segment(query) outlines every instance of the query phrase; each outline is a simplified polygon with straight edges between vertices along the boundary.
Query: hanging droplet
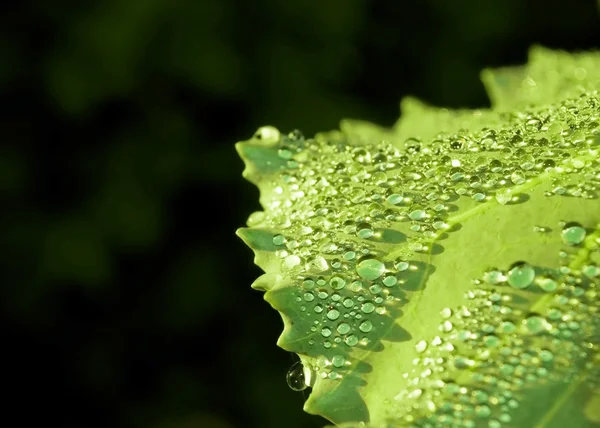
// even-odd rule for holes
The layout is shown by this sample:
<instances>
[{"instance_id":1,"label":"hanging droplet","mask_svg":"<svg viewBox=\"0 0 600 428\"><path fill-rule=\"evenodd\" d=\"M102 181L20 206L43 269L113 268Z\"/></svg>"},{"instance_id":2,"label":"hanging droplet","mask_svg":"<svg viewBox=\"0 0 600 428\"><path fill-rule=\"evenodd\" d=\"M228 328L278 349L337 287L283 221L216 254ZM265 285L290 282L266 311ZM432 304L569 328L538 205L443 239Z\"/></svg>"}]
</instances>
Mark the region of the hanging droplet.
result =
<instances>
[{"instance_id":1,"label":"hanging droplet","mask_svg":"<svg viewBox=\"0 0 600 428\"><path fill-rule=\"evenodd\" d=\"M295 391L304 391L307 387L312 386L313 378L311 370L304 367L300 361L296 361L291 367L288 371L286 375L286 380L290 388Z\"/></svg>"}]
</instances>

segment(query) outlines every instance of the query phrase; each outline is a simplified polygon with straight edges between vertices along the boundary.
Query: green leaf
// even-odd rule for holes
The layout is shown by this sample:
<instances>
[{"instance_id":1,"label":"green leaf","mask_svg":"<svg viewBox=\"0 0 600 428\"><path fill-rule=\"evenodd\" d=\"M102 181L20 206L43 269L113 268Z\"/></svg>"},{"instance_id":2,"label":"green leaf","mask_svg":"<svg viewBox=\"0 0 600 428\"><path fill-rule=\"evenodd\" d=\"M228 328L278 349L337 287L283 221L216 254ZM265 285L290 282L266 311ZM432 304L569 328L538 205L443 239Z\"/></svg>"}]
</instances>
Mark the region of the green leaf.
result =
<instances>
[{"instance_id":1,"label":"green leaf","mask_svg":"<svg viewBox=\"0 0 600 428\"><path fill-rule=\"evenodd\" d=\"M246 165L245 176L260 187L263 211L252 214L239 235L255 251L255 262L266 272L252 286L266 291L265 298L281 315L285 326L277 345L299 355L304 368L294 385L303 383L313 388L304 409L347 427L453 426L482 427L591 427L600 425L600 323L598 297L600 282L600 56L595 53L573 55L534 47L527 67L483 72L483 78L493 101L494 109L453 111L430 107L410 98L402 101L402 118L391 130L361 121L343 121L339 131L324 132L306 140L297 130L284 136L272 127L261 128L253 138L236 146Z\"/></svg>"}]
</instances>

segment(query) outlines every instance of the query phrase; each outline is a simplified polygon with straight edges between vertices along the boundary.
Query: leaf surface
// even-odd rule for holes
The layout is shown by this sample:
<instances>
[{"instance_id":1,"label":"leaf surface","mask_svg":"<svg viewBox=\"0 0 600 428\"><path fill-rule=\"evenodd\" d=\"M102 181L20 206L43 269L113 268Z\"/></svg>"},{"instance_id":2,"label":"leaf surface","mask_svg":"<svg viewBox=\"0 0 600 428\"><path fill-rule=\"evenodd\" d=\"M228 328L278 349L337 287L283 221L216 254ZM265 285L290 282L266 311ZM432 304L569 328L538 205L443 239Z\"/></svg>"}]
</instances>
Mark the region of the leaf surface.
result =
<instances>
[{"instance_id":1,"label":"leaf surface","mask_svg":"<svg viewBox=\"0 0 600 428\"><path fill-rule=\"evenodd\" d=\"M339 129L307 139L296 131L284 136L272 127L261 128L253 138L236 146L246 165L244 176L259 186L263 211L250 215L248 226L237 233L255 251L255 262L266 272L252 286L265 291L265 299L281 314L285 326L277 345L300 356L305 383L312 388L304 410L324 416L337 425L383 427L411 426L526 427L597 426L600 384L598 294L600 283L600 95L600 55L593 53L575 55L533 47L527 67L485 71L482 76L493 100L493 109L452 111L427 106L412 98L402 101L402 119L390 130L360 121L343 121Z\"/></svg>"}]
</instances>

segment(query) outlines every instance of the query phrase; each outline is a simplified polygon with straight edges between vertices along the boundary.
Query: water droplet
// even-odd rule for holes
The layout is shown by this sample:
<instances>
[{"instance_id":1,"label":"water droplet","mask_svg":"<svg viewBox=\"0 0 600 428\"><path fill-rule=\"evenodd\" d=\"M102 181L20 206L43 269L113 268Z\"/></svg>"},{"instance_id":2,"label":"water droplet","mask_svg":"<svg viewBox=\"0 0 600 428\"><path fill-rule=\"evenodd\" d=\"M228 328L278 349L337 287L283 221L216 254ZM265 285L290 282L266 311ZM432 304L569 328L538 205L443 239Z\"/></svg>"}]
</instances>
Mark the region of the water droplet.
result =
<instances>
[{"instance_id":1,"label":"water droplet","mask_svg":"<svg viewBox=\"0 0 600 428\"><path fill-rule=\"evenodd\" d=\"M544 318L540 316L531 316L524 320L523 319L524 326L527 332L531 334L537 334L544 331L549 330L550 326Z\"/></svg>"},{"instance_id":2,"label":"water droplet","mask_svg":"<svg viewBox=\"0 0 600 428\"><path fill-rule=\"evenodd\" d=\"M388 275L384 277L382 281L384 285L388 287L392 287L398 282L397 278L393 275Z\"/></svg>"},{"instance_id":3,"label":"water droplet","mask_svg":"<svg viewBox=\"0 0 600 428\"><path fill-rule=\"evenodd\" d=\"M263 126L256 131L254 135L254 139L260 140L262 142L266 144L270 144L278 142L280 138L280 133L278 129L272 126Z\"/></svg>"},{"instance_id":4,"label":"water droplet","mask_svg":"<svg viewBox=\"0 0 600 428\"><path fill-rule=\"evenodd\" d=\"M323 327L321 330L321 334L323 337L327 337L331 336L332 332L330 328L328 327Z\"/></svg>"},{"instance_id":5,"label":"water droplet","mask_svg":"<svg viewBox=\"0 0 600 428\"><path fill-rule=\"evenodd\" d=\"M316 304L314 307L314 311L317 313L319 313L323 312L323 306L320 304Z\"/></svg>"},{"instance_id":6,"label":"water droplet","mask_svg":"<svg viewBox=\"0 0 600 428\"><path fill-rule=\"evenodd\" d=\"M354 306L354 301L350 298L345 298L343 301L343 306L347 308L350 308Z\"/></svg>"},{"instance_id":7,"label":"water droplet","mask_svg":"<svg viewBox=\"0 0 600 428\"><path fill-rule=\"evenodd\" d=\"M502 282L506 281L506 277L504 275L501 271L495 270L494 269L484 273L483 278L486 283L494 285Z\"/></svg>"},{"instance_id":8,"label":"water droplet","mask_svg":"<svg viewBox=\"0 0 600 428\"><path fill-rule=\"evenodd\" d=\"M362 223L357 226L357 236L363 239L367 239L373 236L374 234L372 227L369 223Z\"/></svg>"},{"instance_id":9,"label":"water droplet","mask_svg":"<svg viewBox=\"0 0 600 428\"><path fill-rule=\"evenodd\" d=\"M368 301L365 302L361 304L361 311L364 313L368 314L373 312L375 310L375 306L372 302Z\"/></svg>"},{"instance_id":10,"label":"water droplet","mask_svg":"<svg viewBox=\"0 0 600 428\"><path fill-rule=\"evenodd\" d=\"M579 244L584 241L586 236L586 232L584 228L580 225L576 223L568 223L563 229L561 235L562 241L566 244L571 245L575 245Z\"/></svg>"},{"instance_id":11,"label":"water droplet","mask_svg":"<svg viewBox=\"0 0 600 428\"><path fill-rule=\"evenodd\" d=\"M373 326L372 322L368 320L364 320L359 326L359 330L366 333L371 331Z\"/></svg>"},{"instance_id":12,"label":"water droplet","mask_svg":"<svg viewBox=\"0 0 600 428\"><path fill-rule=\"evenodd\" d=\"M348 346L354 346L358 343L358 339L355 335L351 334L351 335L345 337L344 341Z\"/></svg>"},{"instance_id":13,"label":"water droplet","mask_svg":"<svg viewBox=\"0 0 600 428\"><path fill-rule=\"evenodd\" d=\"M373 258L369 258L362 261L357 264L356 268L358 275L364 279L369 280L374 280L378 278L383 274L385 270L385 266L382 262L377 259Z\"/></svg>"},{"instance_id":14,"label":"water droplet","mask_svg":"<svg viewBox=\"0 0 600 428\"><path fill-rule=\"evenodd\" d=\"M304 300L308 302L313 301L315 297L313 293L311 292L308 292L304 293Z\"/></svg>"},{"instance_id":15,"label":"water droplet","mask_svg":"<svg viewBox=\"0 0 600 428\"><path fill-rule=\"evenodd\" d=\"M418 221L422 220L426 218L426 212L423 210L414 210L409 214L409 218L413 220Z\"/></svg>"},{"instance_id":16,"label":"water droplet","mask_svg":"<svg viewBox=\"0 0 600 428\"><path fill-rule=\"evenodd\" d=\"M440 312L440 316L441 314L442 318L447 319L452 315L452 312L450 308L443 308Z\"/></svg>"},{"instance_id":17,"label":"water droplet","mask_svg":"<svg viewBox=\"0 0 600 428\"><path fill-rule=\"evenodd\" d=\"M345 365L346 359L341 355L334 355L332 358L332 365L335 367L339 368Z\"/></svg>"},{"instance_id":18,"label":"water droplet","mask_svg":"<svg viewBox=\"0 0 600 428\"><path fill-rule=\"evenodd\" d=\"M586 265L582 270L583 274L588 277L592 278L600 276L600 267L593 265Z\"/></svg>"},{"instance_id":19,"label":"water droplet","mask_svg":"<svg viewBox=\"0 0 600 428\"><path fill-rule=\"evenodd\" d=\"M335 320L339 318L340 314L340 312L336 309L330 309L327 313L327 318L329 318L331 320Z\"/></svg>"},{"instance_id":20,"label":"water droplet","mask_svg":"<svg viewBox=\"0 0 600 428\"><path fill-rule=\"evenodd\" d=\"M286 375L286 380L288 385L292 390L297 391L301 391L307 388L310 384L310 380L307 381L304 368L301 362L297 360L291 367L288 371ZM308 370L307 373L311 373Z\"/></svg>"},{"instance_id":21,"label":"water droplet","mask_svg":"<svg viewBox=\"0 0 600 428\"><path fill-rule=\"evenodd\" d=\"M547 350L541 350L539 354L541 361L546 362L548 362L552 360L554 356L553 355L551 351Z\"/></svg>"},{"instance_id":22,"label":"water droplet","mask_svg":"<svg viewBox=\"0 0 600 428\"><path fill-rule=\"evenodd\" d=\"M386 199L387 202L394 205L400 204L402 202L403 198L402 194L390 194Z\"/></svg>"},{"instance_id":23,"label":"water droplet","mask_svg":"<svg viewBox=\"0 0 600 428\"><path fill-rule=\"evenodd\" d=\"M295 255L290 255L284 258L282 265L282 268L286 270L290 270L297 266L301 263L301 258Z\"/></svg>"},{"instance_id":24,"label":"water droplet","mask_svg":"<svg viewBox=\"0 0 600 428\"><path fill-rule=\"evenodd\" d=\"M322 256L318 255L312 259L307 262L305 268L308 273L312 274L316 274L324 272L328 270L329 268L328 262Z\"/></svg>"},{"instance_id":25,"label":"water droplet","mask_svg":"<svg viewBox=\"0 0 600 428\"><path fill-rule=\"evenodd\" d=\"M555 291L558 287L558 286L557 282L550 278L541 278L538 282L539 287L543 290L547 292L551 292Z\"/></svg>"},{"instance_id":26,"label":"water droplet","mask_svg":"<svg viewBox=\"0 0 600 428\"><path fill-rule=\"evenodd\" d=\"M272 240L273 244L279 246L279 245L283 245L286 241L286 238L282 235L275 235Z\"/></svg>"},{"instance_id":27,"label":"water droplet","mask_svg":"<svg viewBox=\"0 0 600 428\"><path fill-rule=\"evenodd\" d=\"M425 351L427 347L427 343L425 340L421 340L415 344L415 349L417 353L421 353Z\"/></svg>"},{"instance_id":28,"label":"water droplet","mask_svg":"<svg viewBox=\"0 0 600 428\"><path fill-rule=\"evenodd\" d=\"M514 288L523 289L529 287L533 282L535 278L535 271L533 267L528 264L524 262L516 262L512 267L508 273L507 278L508 283Z\"/></svg>"},{"instance_id":29,"label":"water droplet","mask_svg":"<svg viewBox=\"0 0 600 428\"><path fill-rule=\"evenodd\" d=\"M348 323L344 322L343 322L338 325L337 330L338 333L343 335L348 333L351 329L350 325Z\"/></svg>"},{"instance_id":30,"label":"water droplet","mask_svg":"<svg viewBox=\"0 0 600 428\"><path fill-rule=\"evenodd\" d=\"M513 196L511 190L506 188L505 189L501 189L497 190L495 194L495 198L500 205L505 205L511 201Z\"/></svg>"},{"instance_id":31,"label":"water droplet","mask_svg":"<svg viewBox=\"0 0 600 428\"><path fill-rule=\"evenodd\" d=\"M338 290L342 289L345 287L346 283L347 282L343 279L339 277L335 277L335 276L330 280L330 284L333 289Z\"/></svg>"},{"instance_id":32,"label":"water droplet","mask_svg":"<svg viewBox=\"0 0 600 428\"><path fill-rule=\"evenodd\" d=\"M510 178L513 183L517 185L523 184L525 181L525 176L522 172L518 171L516 171L511 174Z\"/></svg>"}]
</instances>

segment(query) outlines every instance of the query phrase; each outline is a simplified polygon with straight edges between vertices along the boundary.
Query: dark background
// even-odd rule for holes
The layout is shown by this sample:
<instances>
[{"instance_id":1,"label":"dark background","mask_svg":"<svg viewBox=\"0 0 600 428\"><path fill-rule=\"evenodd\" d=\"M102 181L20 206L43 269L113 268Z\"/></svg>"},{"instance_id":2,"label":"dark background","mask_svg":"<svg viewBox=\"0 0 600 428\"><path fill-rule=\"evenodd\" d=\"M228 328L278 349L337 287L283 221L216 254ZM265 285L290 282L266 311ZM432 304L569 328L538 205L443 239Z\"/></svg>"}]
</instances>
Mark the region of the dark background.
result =
<instances>
[{"instance_id":1,"label":"dark background","mask_svg":"<svg viewBox=\"0 0 600 428\"><path fill-rule=\"evenodd\" d=\"M409 93L436 105L451 107L481 107L490 105L479 79L480 68L525 63L528 46L534 43L570 50L600 48L600 22L596 2L580 0L430 0L424 1L324 0L89 0L5 1L0 8L0 273L2 354L0 384L8 398L3 400L0 424L21 426L102 427L196 428L209 427L322 427L324 420L302 413L303 396L288 389L284 375L294 359L274 344L283 326L278 316L249 285L261 273L252 263L252 254L233 233L259 205L257 189L241 179L242 164L233 147L234 142L249 138L260 125L271 124L286 132L298 127L307 134L336 128L339 120L350 116L390 126L397 118L399 99Z\"/></svg>"}]
</instances>

